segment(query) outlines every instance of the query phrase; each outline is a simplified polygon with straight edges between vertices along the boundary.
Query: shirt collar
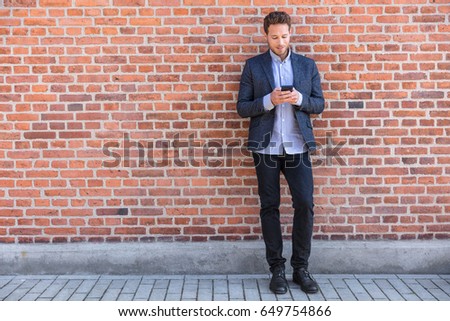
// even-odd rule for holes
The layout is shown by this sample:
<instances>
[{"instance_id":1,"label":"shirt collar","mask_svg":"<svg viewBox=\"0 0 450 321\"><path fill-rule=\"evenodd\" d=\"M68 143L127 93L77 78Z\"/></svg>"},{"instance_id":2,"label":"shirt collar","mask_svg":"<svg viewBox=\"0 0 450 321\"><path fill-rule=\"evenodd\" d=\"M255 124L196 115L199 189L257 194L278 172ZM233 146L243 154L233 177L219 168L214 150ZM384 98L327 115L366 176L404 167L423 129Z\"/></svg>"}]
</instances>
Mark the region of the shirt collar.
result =
<instances>
[{"instance_id":1,"label":"shirt collar","mask_svg":"<svg viewBox=\"0 0 450 321\"><path fill-rule=\"evenodd\" d=\"M290 61L291 55L291 50L289 47L289 51L287 56L282 62L281 59L279 56L272 52L272 50L269 50L272 60L273 60L279 63L288 62Z\"/></svg>"}]
</instances>

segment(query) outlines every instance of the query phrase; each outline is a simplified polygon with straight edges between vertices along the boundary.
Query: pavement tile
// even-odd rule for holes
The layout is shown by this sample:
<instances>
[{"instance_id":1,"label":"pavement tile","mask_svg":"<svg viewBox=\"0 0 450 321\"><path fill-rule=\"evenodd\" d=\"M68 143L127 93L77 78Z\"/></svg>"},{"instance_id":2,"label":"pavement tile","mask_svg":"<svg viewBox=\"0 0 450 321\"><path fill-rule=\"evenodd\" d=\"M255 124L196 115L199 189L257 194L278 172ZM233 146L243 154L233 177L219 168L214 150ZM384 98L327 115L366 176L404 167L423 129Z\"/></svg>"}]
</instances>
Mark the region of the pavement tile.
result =
<instances>
[{"instance_id":1,"label":"pavement tile","mask_svg":"<svg viewBox=\"0 0 450 321\"><path fill-rule=\"evenodd\" d=\"M228 293L221 293L215 294L214 292L213 297L213 301L227 301L229 300Z\"/></svg>"},{"instance_id":2,"label":"pavement tile","mask_svg":"<svg viewBox=\"0 0 450 321\"><path fill-rule=\"evenodd\" d=\"M19 300L21 301L37 301L37 300L39 297L40 293L28 293Z\"/></svg>"},{"instance_id":3,"label":"pavement tile","mask_svg":"<svg viewBox=\"0 0 450 321\"><path fill-rule=\"evenodd\" d=\"M101 301L117 301L118 298L120 294L121 290L120 288L111 288L111 287L107 289L103 296L102 295Z\"/></svg>"},{"instance_id":4,"label":"pavement tile","mask_svg":"<svg viewBox=\"0 0 450 321\"><path fill-rule=\"evenodd\" d=\"M343 279L331 278L330 281L335 290L342 289L347 289L348 287L348 286Z\"/></svg>"},{"instance_id":5,"label":"pavement tile","mask_svg":"<svg viewBox=\"0 0 450 321\"><path fill-rule=\"evenodd\" d=\"M132 293L122 293L118 296L117 301L132 301L134 296L134 294Z\"/></svg>"},{"instance_id":6,"label":"pavement tile","mask_svg":"<svg viewBox=\"0 0 450 321\"><path fill-rule=\"evenodd\" d=\"M331 283L329 282L323 282L319 284L319 285L325 299L328 300L339 300L340 298L338 294Z\"/></svg>"},{"instance_id":7,"label":"pavement tile","mask_svg":"<svg viewBox=\"0 0 450 321\"><path fill-rule=\"evenodd\" d=\"M123 278L121 279L116 279L112 281L108 289L122 289L124 286L127 280Z\"/></svg>"},{"instance_id":8,"label":"pavement tile","mask_svg":"<svg viewBox=\"0 0 450 321\"><path fill-rule=\"evenodd\" d=\"M308 301L309 299L306 293L303 292L298 285L295 285L295 287L292 285L290 286L291 290L291 295L293 300L296 301Z\"/></svg>"},{"instance_id":9,"label":"pavement tile","mask_svg":"<svg viewBox=\"0 0 450 321\"><path fill-rule=\"evenodd\" d=\"M244 290L249 290L251 289L258 290L258 284L256 279L243 279L242 282L243 282L243 286Z\"/></svg>"},{"instance_id":10,"label":"pavement tile","mask_svg":"<svg viewBox=\"0 0 450 321\"><path fill-rule=\"evenodd\" d=\"M213 280L213 292L215 295L218 294L226 294L228 298L228 282L225 280L220 279L218 280Z\"/></svg>"},{"instance_id":11,"label":"pavement tile","mask_svg":"<svg viewBox=\"0 0 450 321\"><path fill-rule=\"evenodd\" d=\"M199 289L198 293L197 294L197 300L200 301L212 301L213 297L213 293L212 292L207 290L208 289Z\"/></svg>"},{"instance_id":12,"label":"pavement tile","mask_svg":"<svg viewBox=\"0 0 450 321\"><path fill-rule=\"evenodd\" d=\"M262 301L277 301L277 296L275 294L271 293L261 293L261 297Z\"/></svg>"},{"instance_id":13,"label":"pavement tile","mask_svg":"<svg viewBox=\"0 0 450 321\"><path fill-rule=\"evenodd\" d=\"M167 288L153 288L153 290L150 295L149 300L152 301L164 301L166 296L167 290Z\"/></svg>"},{"instance_id":14,"label":"pavement tile","mask_svg":"<svg viewBox=\"0 0 450 321\"><path fill-rule=\"evenodd\" d=\"M182 293L182 300L194 300L197 298L198 288L198 279L196 280L185 280L185 281Z\"/></svg>"},{"instance_id":15,"label":"pavement tile","mask_svg":"<svg viewBox=\"0 0 450 321\"><path fill-rule=\"evenodd\" d=\"M360 279L361 283L364 288L373 300L388 300L387 296L383 293L379 287L375 284L373 280L367 279Z\"/></svg>"},{"instance_id":16,"label":"pavement tile","mask_svg":"<svg viewBox=\"0 0 450 321\"><path fill-rule=\"evenodd\" d=\"M83 280L79 287L76 289L75 294L88 294L95 285L98 279L85 279L87 280Z\"/></svg>"},{"instance_id":17,"label":"pavement tile","mask_svg":"<svg viewBox=\"0 0 450 321\"><path fill-rule=\"evenodd\" d=\"M393 288L399 293L403 295L409 294L413 294L412 290L408 287L406 283L404 283L402 279L389 279L388 281Z\"/></svg>"},{"instance_id":18,"label":"pavement tile","mask_svg":"<svg viewBox=\"0 0 450 321\"><path fill-rule=\"evenodd\" d=\"M167 293L166 298L165 300L168 301L181 301L181 292L179 293Z\"/></svg>"},{"instance_id":19,"label":"pavement tile","mask_svg":"<svg viewBox=\"0 0 450 321\"><path fill-rule=\"evenodd\" d=\"M390 301L404 301L404 299L399 292L395 289L393 287L389 282L388 280L380 279L375 279L374 281L383 293L387 296Z\"/></svg>"},{"instance_id":20,"label":"pavement tile","mask_svg":"<svg viewBox=\"0 0 450 321\"><path fill-rule=\"evenodd\" d=\"M450 275L435 275L429 274L413 275L377 274L373 275L363 274L352 275L338 274L331 274L313 275L321 287L318 294L306 294L288 277L289 291L283 295L275 295L269 290L270 274L246 275L235 275L74 275L36 275L0 276L0 300L21 301L47 301L51 300L62 301L101 301L148 301L172 301L189 300L210 301L214 300L227 301L293 301L316 301L357 300L364 301L375 300L410 301L429 300L450 301Z\"/></svg>"},{"instance_id":21,"label":"pavement tile","mask_svg":"<svg viewBox=\"0 0 450 321\"><path fill-rule=\"evenodd\" d=\"M261 299L259 292L260 291L256 288L248 288L244 286L244 300L247 301L260 301Z\"/></svg>"},{"instance_id":22,"label":"pavement tile","mask_svg":"<svg viewBox=\"0 0 450 321\"><path fill-rule=\"evenodd\" d=\"M337 288L336 290L339 296L342 301L356 301L357 299L351 291L350 289L346 288Z\"/></svg>"},{"instance_id":23,"label":"pavement tile","mask_svg":"<svg viewBox=\"0 0 450 321\"><path fill-rule=\"evenodd\" d=\"M450 301L450 296L446 293L440 289L438 288L431 288L427 290L439 301Z\"/></svg>"},{"instance_id":24,"label":"pavement tile","mask_svg":"<svg viewBox=\"0 0 450 321\"><path fill-rule=\"evenodd\" d=\"M24 281L21 285L14 289L4 300L7 301L18 301L22 299L26 294L30 292L30 290L40 281L36 280L29 279Z\"/></svg>"},{"instance_id":25,"label":"pavement tile","mask_svg":"<svg viewBox=\"0 0 450 321\"><path fill-rule=\"evenodd\" d=\"M344 279L344 281L348 288L351 289L352 293L357 294L367 294L367 292L362 285L357 279Z\"/></svg>"},{"instance_id":26,"label":"pavement tile","mask_svg":"<svg viewBox=\"0 0 450 321\"><path fill-rule=\"evenodd\" d=\"M404 281L413 292L414 294L418 296L420 300L427 301L435 301L436 299L433 295L416 280L414 279L405 279Z\"/></svg>"},{"instance_id":27,"label":"pavement tile","mask_svg":"<svg viewBox=\"0 0 450 321\"><path fill-rule=\"evenodd\" d=\"M99 300L102 298L109 286L112 281L111 279L99 279L91 290L88 294L86 298L86 300Z\"/></svg>"},{"instance_id":28,"label":"pavement tile","mask_svg":"<svg viewBox=\"0 0 450 321\"><path fill-rule=\"evenodd\" d=\"M38 279L38 281L35 286L31 289L30 290L31 293L42 293L53 283L53 279Z\"/></svg>"},{"instance_id":29,"label":"pavement tile","mask_svg":"<svg viewBox=\"0 0 450 321\"><path fill-rule=\"evenodd\" d=\"M229 285L229 293L230 299L238 299L243 300L244 298L244 292L243 288L242 281L238 282L230 282Z\"/></svg>"},{"instance_id":30,"label":"pavement tile","mask_svg":"<svg viewBox=\"0 0 450 321\"><path fill-rule=\"evenodd\" d=\"M122 290L121 294L133 294L137 291L137 287L138 288L142 278L138 278L140 279L130 279L126 280L126 282Z\"/></svg>"},{"instance_id":31,"label":"pavement tile","mask_svg":"<svg viewBox=\"0 0 450 321\"><path fill-rule=\"evenodd\" d=\"M200 289L212 291L213 285L213 280L211 279L200 279L198 283L199 290Z\"/></svg>"},{"instance_id":32,"label":"pavement tile","mask_svg":"<svg viewBox=\"0 0 450 321\"><path fill-rule=\"evenodd\" d=\"M75 292L82 282L82 280L74 279L76 280L69 280L66 284L61 290L53 299L55 301L68 301L70 298Z\"/></svg>"},{"instance_id":33,"label":"pavement tile","mask_svg":"<svg viewBox=\"0 0 450 321\"><path fill-rule=\"evenodd\" d=\"M166 289L168 286L170 282L170 280L165 279L163 280L156 280L153 287L155 289Z\"/></svg>"},{"instance_id":34,"label":"pavement tile","mask_svg":"<svg viewBox=\"0 0 450 321\"><path fill-rule=\"evenodd\" d=\"M40 298L48 298L46 297L53 299L64 287L67 284L68 280L56 280L41 294Z\"/></svg>"},{"instance_id":35,"label":"pavement tile","mask_svg":"<svg viewBox=\"0 0 450 321\"><path fill-rule=\"evenodd\" d=\"M170 280L170 282L168 288L168 294L181 294L183 289L184 281L182 280L176 279L174 280Z\"/></svg>"},{"instance_id":36,"label":"pavement tile","mask_svg":"<svg viewBox=\"0 0 450 321\"><path fill-rule=\"evenodd\" d=\"M87 296L87 293L74 293L69 299L68 301L84 301Z\"/></svg>"},{"instance_id":37,"label":"pavement tile","mask_svg":"<svg viewBox=\"0 0 450 321\"><path fill-rule=\"evenodd\" d=\"M133 300L148 300L148 298L149 298L153 288L153 284L143 284L141 283L137 289L134 297Z\"/></svg>"},{"instance_id":38,"label":"pavement tile","mask_svg":"<svg viewBox=\"0 0 450 321\"><path fill-rule=\"evenodd\" d=\"M311 301L325 301L325 297L323 295L321 291L317 292L319 293L313 294L307 294L308 300Z\"/></svg>"},{"instance_id":39,"label":"pavement tile","mask_svg":"<svg viewBox=\"0 0 450 321\"><path fill-rule=\"evenodd\" d=\"M441 279L434 279L432 280L437 286L439 288L447 294L450 295L450 278L448 281L444 279L440 278Z\"/></svg>"}]
</instances>

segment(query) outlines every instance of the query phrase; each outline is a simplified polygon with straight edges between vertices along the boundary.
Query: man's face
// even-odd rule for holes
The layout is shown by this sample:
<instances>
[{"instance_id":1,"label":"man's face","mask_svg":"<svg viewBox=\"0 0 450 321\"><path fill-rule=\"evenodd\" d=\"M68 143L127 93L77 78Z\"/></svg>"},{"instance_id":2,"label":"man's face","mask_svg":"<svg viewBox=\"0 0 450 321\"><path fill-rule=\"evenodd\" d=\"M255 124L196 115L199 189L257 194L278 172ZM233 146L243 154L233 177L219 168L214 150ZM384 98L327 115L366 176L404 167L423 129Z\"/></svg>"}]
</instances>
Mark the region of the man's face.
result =
<instances>
[{"instance_id":1,"label":"man's face","mask_svg":"<svg viewBox=\"0 0 450 321\"><path fill-rule=\"evenodd\" d=\"M275 24L269 26L267 35L266 36L269 47L275 54L279 56L282 60L286 58L288 54L291 30L289 30L289 26L286 24Z\"/></svg>"}]
</instances>

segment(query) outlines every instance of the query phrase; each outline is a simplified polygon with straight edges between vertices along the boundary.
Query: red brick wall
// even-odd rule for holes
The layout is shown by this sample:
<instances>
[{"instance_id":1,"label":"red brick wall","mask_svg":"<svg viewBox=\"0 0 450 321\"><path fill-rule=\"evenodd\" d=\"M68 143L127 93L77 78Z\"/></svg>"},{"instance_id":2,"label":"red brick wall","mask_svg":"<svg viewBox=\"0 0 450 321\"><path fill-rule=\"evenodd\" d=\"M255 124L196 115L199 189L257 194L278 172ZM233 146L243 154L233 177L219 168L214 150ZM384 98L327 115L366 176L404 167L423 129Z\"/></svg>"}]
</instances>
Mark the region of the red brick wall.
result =
<instances>
[{"instance_id":1,"label":"red brick wall","mask_svg":"<svg viewBox=\"0 0 450 321\"><path fill-rule=\"evenodd\" d=\"M256 239L260 237L256 180L250 159L240 148L246 139L248 120L239 119L235 109L240 75L245 59L266 50L261 24L263 16L274 9L283 9L293 15L295 25L292 41L295 51L315 59L321 72L326 100L325 112L314 119L315 134L322 148L314 158L316 218L315 239L441 239L450 237L450 202L449 5L447 0L310 0L306 1L284 0L155 0L0 0L4 3L0 11L0 242L152 241L157 240L191 241ZM283 222L289 223L292 211L287 186L283 180ZM285 225L285 234L289 236L289 224Z\"/></svg>"}]
</instances>

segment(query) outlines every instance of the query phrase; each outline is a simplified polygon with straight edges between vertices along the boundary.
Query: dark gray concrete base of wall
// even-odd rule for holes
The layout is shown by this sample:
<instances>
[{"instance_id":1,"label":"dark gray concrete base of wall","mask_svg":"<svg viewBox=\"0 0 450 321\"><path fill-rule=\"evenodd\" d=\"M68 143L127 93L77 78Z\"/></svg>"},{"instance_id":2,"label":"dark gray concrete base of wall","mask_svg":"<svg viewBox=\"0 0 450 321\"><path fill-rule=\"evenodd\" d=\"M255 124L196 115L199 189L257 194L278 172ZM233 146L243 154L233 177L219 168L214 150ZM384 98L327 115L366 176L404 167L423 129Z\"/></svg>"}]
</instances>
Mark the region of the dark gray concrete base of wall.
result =
<instances>
[{"instance_id":1,"label":"dark gray concrete base of wall","mask_svg":"<svg viewBox=\"0 0 450 321\"><path fill-rule=\"evenodd\" d=\"M269 271L264 256L264 245L262 241L243 242L170 243L110 243L94 244L88 243L66 244L0 244L0 274L254 274L266 273ZM450 239L439 241L314 241L310 264L310 270L314 273L348 273L352 274L405 273L446 274L450 273ZM291 251L290 242L285 241L285 256L289 259Z\"/></svg>"}]
</instances>

